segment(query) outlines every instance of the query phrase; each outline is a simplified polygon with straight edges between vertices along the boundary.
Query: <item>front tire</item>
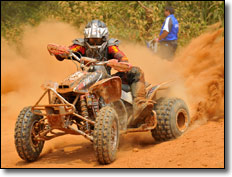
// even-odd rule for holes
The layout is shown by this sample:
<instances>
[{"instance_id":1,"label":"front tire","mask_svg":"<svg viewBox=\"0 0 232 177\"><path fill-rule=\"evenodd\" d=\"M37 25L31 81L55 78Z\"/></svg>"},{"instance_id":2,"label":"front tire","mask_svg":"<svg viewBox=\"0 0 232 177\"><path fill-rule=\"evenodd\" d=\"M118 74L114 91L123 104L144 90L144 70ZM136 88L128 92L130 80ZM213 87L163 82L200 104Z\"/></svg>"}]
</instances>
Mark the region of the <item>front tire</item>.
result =
<instances>
[{"instance_id":1,"label":"front tire","mask_svg":"<svg viewBox=\"0 0 232 177\"><path fill-rule=\"evenodd\" d=\"M116 112L112 107L108 106L102 108L101 109L96 119L93 136L93 145L96 156L100 164L109 164L113 162L116 158L117 150L118 150L119 138L119 123L118 116Z\"/></svg>"},{"instance_id":2,"label":"front tire","mask_svg":"<svg viewBox=\"0 0 232 177\"><path fill-rule=\"evenodd\" d=\"M19 156L24 160L31 162L36 161L39 156L42 150L44 145L44 141L38 141L33 138L38 134L38 133L41 129L41 125L39 129L38 126L38 122L42 117L31 112L31 107L27 107L23 108L18 117L15 128L15 136L14 134L15 140L15 145Z\"/></svg>"},{"instance_id":3,"label":"front tire","mask_svg":"<svg viewBox=\"0 0 232 177\"><path fill-rule=\"evenodd\" d=\"M156 128L151 131L153 137L156 141L160 141L160 142L169 140L174 139L182 135L186 131L189 126L190 119L189 115L189 111L187 106L183 100L176 98L160 98L155 105L154 108L157 114L157 124Z\"/></svg>"}]
</instances>

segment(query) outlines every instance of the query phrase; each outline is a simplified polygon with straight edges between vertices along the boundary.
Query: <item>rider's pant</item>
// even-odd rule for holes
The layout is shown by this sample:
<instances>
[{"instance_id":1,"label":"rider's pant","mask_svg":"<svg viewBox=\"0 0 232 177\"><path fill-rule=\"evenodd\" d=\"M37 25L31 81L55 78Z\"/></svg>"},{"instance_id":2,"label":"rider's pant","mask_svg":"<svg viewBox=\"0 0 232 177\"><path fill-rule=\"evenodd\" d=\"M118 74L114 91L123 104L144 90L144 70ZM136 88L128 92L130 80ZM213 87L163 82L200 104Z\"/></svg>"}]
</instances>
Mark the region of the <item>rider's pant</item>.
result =
<instances>
[{"instance_id":1,"label":"rider's pant","mask_svg":"<svg viewBox=\"0 0 232 177\"><path fill-rule=\"evenodd\" d=\"M131 87L131 91L133 98L133 119L131 119L129 120L129 124L132 126L136 126L140 123L143 123L145 118L151 114L153 106L153 103L146 99L146 94L145 85L144 72L138 67L133 67L129 72L123 73L116 73L117 76L121 77L123 83L127 83Z\"/></svg>"},{"instance_id":2,"label":"rider's pant","mask_svg":"<svg viewBox=\"0 0 232 177\"><path fill-rule=\"evenodd\" d=\"M136 98L145 98L146 93L145 86L145 82L144 73L139 67L133 66L131 70L128 72L118 72L115 74L113 75L119 76L121 79L123 84L127 84L131 87L131 91L132 93L133 99Z\"/></svg>"}]
</instances>

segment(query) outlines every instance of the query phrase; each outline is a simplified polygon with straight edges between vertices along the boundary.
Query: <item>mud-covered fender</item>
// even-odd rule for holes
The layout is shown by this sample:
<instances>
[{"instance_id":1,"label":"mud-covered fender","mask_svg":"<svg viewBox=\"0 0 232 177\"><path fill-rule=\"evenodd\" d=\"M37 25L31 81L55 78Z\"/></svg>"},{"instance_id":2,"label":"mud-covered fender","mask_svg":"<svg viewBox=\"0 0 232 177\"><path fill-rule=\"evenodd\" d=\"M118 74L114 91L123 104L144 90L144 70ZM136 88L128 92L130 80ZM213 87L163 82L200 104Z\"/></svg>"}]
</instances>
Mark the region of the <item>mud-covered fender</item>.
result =
<instances>
[{"instance_id":1,"label":"mud-covered fender","mask_svg":"<svg viewBox=\"0 0 232 177\"><path fill-rule=\"evenodd\" d=\"M147 98L153 100L157 99L156 98L156 94L158 90L164 90L170 88L166 85L169 84L171 82L173 82L173 80L165 82L164 82L154 86L154 85L148 88L147 89Z\"/></svg>"},{"instance_id":2,"label":"mud-covered fender","mask_svg":"<svg viewBox=\"0 0 232 177\"><path fill-rule=\"evenodd\" d=\"M116 76L113 77L105 79L102 80L97 82L89 88L89 91L92 93L94 93L100 96L104 99L105 103L108 104L118 100L121 98L121 86L122 82L120 77Z\"/></svg>"}]
</instances>

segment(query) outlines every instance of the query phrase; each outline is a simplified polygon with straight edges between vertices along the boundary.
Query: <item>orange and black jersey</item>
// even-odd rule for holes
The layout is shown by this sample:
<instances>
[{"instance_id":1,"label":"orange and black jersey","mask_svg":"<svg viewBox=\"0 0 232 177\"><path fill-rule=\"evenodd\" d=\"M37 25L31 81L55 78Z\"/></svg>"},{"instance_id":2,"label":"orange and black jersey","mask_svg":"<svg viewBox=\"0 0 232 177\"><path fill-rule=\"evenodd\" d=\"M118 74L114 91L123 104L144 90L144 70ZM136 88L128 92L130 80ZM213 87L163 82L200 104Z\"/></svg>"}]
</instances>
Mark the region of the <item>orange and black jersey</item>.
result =
<instances>
[{"instance_id":1,"label":"orange and black jersey","mask_svg":"<svg viewBox=\"0 0 232 177\"><path fill-rule=\"evenodd\" d=\"M107 57L108 61L110 59L117 59L120 63L121 61L124 62L128 62L128 58L126 56L118 47L119 46L114 45L113 46L109 46L107 47L108 55L108 59ZM86 53L86 48L83 46L77 45L79 44L74 44L68 47L74 52L78 52L82 54L84 57Z\"/></svg>"}]
</instances>

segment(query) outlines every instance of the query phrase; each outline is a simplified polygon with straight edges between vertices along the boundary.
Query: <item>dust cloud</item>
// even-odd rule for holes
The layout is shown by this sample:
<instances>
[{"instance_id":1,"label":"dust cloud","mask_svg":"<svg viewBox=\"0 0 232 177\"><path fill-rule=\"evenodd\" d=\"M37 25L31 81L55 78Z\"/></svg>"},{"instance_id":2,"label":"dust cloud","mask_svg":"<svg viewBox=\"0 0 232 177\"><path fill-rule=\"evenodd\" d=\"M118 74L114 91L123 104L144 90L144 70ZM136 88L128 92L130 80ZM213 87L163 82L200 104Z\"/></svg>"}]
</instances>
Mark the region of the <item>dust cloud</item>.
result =
<instances>
[{"instance_id":1,"label":"dust cloud","mask_svg":"<svg viewBox=\"0 0 232 177\"><path fill-rule=\"evenodd\" d=\"M224 39L221 34L223 29L216 31L203 34L199 37L192 40L188 46L180 50L176 56L173 62L163 60L153 54L150 50L143 46L125 41L123 41L119 48L127 55L131 64L141 67L145 74L146 81L151 83L156 84L170 80L175 80L170 89L166 95L171 96L179 97L185 100L189 107L192 121L203 119L210 120L224 115ZM50 56L46 48L48 43L55 43L63 45L70 45L73 39L79 37L83 37L81 29L78 31L70 25L62 22L46 21L35 27L26 27L24 33L22 44L19 52L15 46L11 46L3 39L1 39L2 44L1 51L1 75L1 87L2 119L12 119L16 121L17 116L22 108L26 106L33 105L39 98L43 92L40 86L46 81L50 80L58 82L70 74L76 71L75 65L69 60L61 62Z\"/></svg>"},{"instance_id":2,"label":"dust cloud","mask_svg":"<svg viewBox=\"0 0 232 177\"><path fill-rule=\"evenodd\" d=\"M212 32L208 32L191 41L191 42L176 58L175 62L180 66L176 67L181 71L182 75L185 80L185 87L187 92L189 104L192 112L192 116L191 121L193 122L197 120L201 120L205 121L210 120L216 120L224 117L224 37L222 34L224 29L220 29Z\"/></svg>"},{"instance_id":3,"label":"dust cloud","mask_svg":"<svg viewBox=\"0 0 232 177\"><path fill-rule=\"evenodd\" d=\"M14 45L10 45L3 39L1 40L2 44L1 49L1 63L2 61L1 70L1 95L2 99L1 101L2 105L1 107L3 111L2 119L12 119L16 120L18 114L23 107L35 104L44 91L40 87L45 81L50 81L58 82L70 74L76 71L76 67L72 62L68 61L59 62L55 57L49 55L47 48L47 43L54 43L66 45L70 45L73 39L81 36L75 29L75 28L65 23L50 21L41 23L38 27L25 27L25 30L23 38L22 45L19 52Z\"/></svg>"},{"instance_id":4,"label":"dust cloud","mask_svg":"<svg viewBox=\"0 0 232 177\"><path fill-rule=\"evenodd\" d=\"M217 120L224 117L224 37L221 35L224 29L220 29L207 32L194 39L185 47L178 51L173 61L171 62L162 59L155 55L145 47L137 45L124 43L122 47L128 56L130 62L134 65L140 66L144 70L146 81L156 84L170 80L174 80L171 85L170 89L166 91L163 95L164 96L178 97L183 99L187 104L189 108L191 119L189 130L192 130L206 123L210 120ZM148 136L143 136L141 133L140 134L127 136L120 141L122 145L123 150L130 146L139 146L141 149L141 144L151 145L154 141Z\"/></svg>"},{"instance_id":5,"label":"dust cloud","mask_svg":"<svg viewBox=\"0 0 232 177\"><path fill-rule=\"evenodd\" d=\"M224 37L222 34L224 30L223 28L215 30L209 28L209 31L194 39L186 46L180 49L177 53L173 61L171 62L162 59L155 55L145 47L137 45L124 43L122 47L129 58L129 61L133 64L139 66L144 70L146 81L155 84L171 80L175 80L170 85L170 89L165 92L163 96L169 96L182 98L187 104L190 110L191 119L191 123L196 122L196 124L201 124L205 123L209 120L216 120L224 117Z\"/></svg>"}]
</instances>

